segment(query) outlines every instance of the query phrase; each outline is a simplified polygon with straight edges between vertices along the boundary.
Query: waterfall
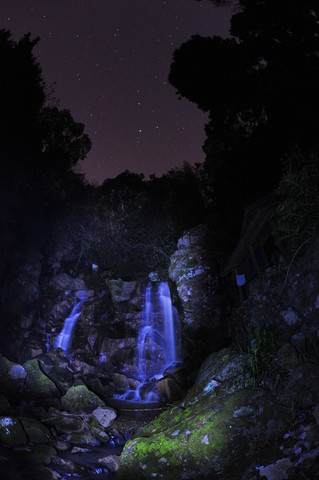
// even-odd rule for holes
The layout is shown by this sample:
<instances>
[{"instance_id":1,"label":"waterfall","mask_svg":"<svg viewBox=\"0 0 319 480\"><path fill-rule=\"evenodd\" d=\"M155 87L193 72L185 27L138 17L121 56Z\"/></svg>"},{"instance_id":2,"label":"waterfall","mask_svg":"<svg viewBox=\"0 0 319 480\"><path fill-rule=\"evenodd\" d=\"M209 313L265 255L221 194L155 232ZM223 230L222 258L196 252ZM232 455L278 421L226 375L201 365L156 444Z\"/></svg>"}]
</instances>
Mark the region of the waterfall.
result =
<instances>
[{"instance_id":1,"label":"waterfall","mask_svg":"<svg viewBox=\"0 0 319 480\"><path fill-rule=\"evenodd\" d=\"M181 362L181 343L180 324L178 314L176 309L172 304L169 287L167 282L150 282L145 289L144 302L142 314L142 319L137 342L136 356L137 364L137 379L141 382L139 386L136 390L129 390L121 395L116 395L116 398L121 399L135 401L159 401L156 388L155 381L163 377L164 371L169 367Z\"/></svg>"},{"instance_id":2,"label":"waterfall","mask_svg":"<svg viewBox=\"0 0 319 480\"><path fill-rule=\"evenodd\" d=\"M75 304L69 316L65 319L63 328L62 330L56 339L55 344L55 348L60 348L67 352L69 347L72 336L72 333L78 319L81 314L81 309L82 305L88 298L87 292L81 290L80 300L76 299Z\"/></svg>"}]
</instances>

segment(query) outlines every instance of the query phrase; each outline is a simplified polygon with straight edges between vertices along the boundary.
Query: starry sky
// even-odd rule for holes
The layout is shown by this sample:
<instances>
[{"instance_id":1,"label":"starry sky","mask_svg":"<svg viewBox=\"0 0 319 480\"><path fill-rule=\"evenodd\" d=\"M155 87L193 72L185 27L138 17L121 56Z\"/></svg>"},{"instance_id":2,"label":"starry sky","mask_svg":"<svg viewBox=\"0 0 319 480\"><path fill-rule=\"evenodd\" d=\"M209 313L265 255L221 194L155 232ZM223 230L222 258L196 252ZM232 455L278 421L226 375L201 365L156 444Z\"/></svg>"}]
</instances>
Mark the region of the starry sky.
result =
<instances>
[{"instance_id":1,"label":"starry sky","mask_svg":"<svg viewBox=\"0 0 319 480\"><path fill-rule=\"evenodd\" d=\"M227 36L232 12L229 8L217 8L208 0L197 1L193 0L1 0L0 11L0 27L11 31L14 40L19 40L26 32L31 32L33 38L39 36L41 40L35 48L34 53L40 63L47 86L53 86L60 108L69 108L75 121L84 123L93 144L92 150L78 168L83 172L88 180L100 184L104 179L115 177L126 169L138 173L161 175L171 168L181 166L184 161L194 164L204 160L202 146L205 138L204 127L208 117L186 99L179 100L175 90L167 81L174 50L194 34Z\"/></svg>"}]
</instances>

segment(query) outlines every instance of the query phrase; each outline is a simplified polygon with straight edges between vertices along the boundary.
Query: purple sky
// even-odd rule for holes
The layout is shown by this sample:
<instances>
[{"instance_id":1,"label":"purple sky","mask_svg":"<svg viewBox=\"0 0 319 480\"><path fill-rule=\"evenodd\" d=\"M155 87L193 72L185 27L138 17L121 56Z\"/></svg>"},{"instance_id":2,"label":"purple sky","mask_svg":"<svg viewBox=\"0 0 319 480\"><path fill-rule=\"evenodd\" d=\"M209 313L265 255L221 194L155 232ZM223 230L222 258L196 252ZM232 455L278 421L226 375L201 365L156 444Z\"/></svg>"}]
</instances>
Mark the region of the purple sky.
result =
<instances>
[{"instance_id":1,"label":"purple sky","mask_svg":"<svg viewBox=\"0 0 319 480\"><path fill-rule=\"evenodd\" d=\"M174 50L194 34L227 36L231 9L215 8L209 0L120 0L1 0L0 11L0 28L6 28L12 32L14 40L19 40L24 33L31 32L33 37L40 36L41 40L34 51L42 67L44 79L48 86L54 83L55 95L60 101L60 108L69 108L76 121L83 122L93 143L92 150L80 167L90 181L100 183L106 178L114 177L126 169L139 173L160 175L170 168L182 165L185 160L191 164L204 161L202 146L205 137L204 126L208 117L185 99L179 101L174 89L167 80Z\"/></svg>"}]
</instances>

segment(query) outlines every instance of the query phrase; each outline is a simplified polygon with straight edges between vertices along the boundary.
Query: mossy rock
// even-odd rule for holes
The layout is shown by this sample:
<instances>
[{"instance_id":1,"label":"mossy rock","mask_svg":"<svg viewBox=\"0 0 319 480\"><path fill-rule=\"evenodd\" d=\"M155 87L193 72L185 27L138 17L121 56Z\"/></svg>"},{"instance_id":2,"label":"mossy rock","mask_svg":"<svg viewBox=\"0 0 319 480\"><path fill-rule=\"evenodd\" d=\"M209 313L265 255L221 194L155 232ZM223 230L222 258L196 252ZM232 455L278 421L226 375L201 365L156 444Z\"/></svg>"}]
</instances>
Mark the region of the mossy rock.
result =
<instances>
[{"instance_id":1,"label":"mossy rock","mask_svg":"<svg viewBox=\"0 0 319 480\"><path fill-rule=\"evenodd\" d=\"M289 415L289 411L275 404L262 393L249 390L241 390L221 399L208 395L186 408L176 406L164 412L151 424L139 432L137 436L126 444L121 456L121 463L118 475L120 479L132 478L149 479L156 473L167 480L202 479L206 478L211 480L229 477L235 469L239 479L249 464L249 459L254 452L254 448L260 447L259 441L268 441L284 427Z\"/></svg>"},{"instance_id":2,"label":"mossy rock","mask_svg":"<svg viewBox=\"0 0 319 480\"><path fill-rule=\"evenodd\" d=\"M17 397L25 380L27 373L25 369L22 365L12 362L5 357L0 354L0 393L4 394L7 398L12 399L17 399Z\"/></svg>"},{"instance_id":3,"label":"mossy rock","mask_svg":"<svg viewBox=\"0 0 319 480\"><path fill-rule=\"evenodd\" d=\"M29 399L46 399L50 402L50 399L55 399L60 397L60 393L54 382L47 377L43 372L40 367L39 361L37 359L33 359L26 362L24 365L27 375L25 382L23 391L25 396Z\"/></svg>"},{"instance_id":4,"label":"mossy rock","mask_svg":"<svg viewBox=\"0 0 319 480\"><path fill-rule=\"evenodd\" d=\"M126 444L121 456L121 465L117 474L120 479L132 478L149 479L155 474L168 480L205 479L233 478L231 473L236 470L239 479L248 466L251 459L266 442L270 451L280 432L291 419L290 409L283 406L269 393L261 389L247 389L247 382L250 376L245 374L247 357L229 348L214 353L205 361L200 370L196 381L181 403L165 411Z\"/></svg>"},{"instance_id":5,"label":"mossy rock","mask_svg":"<svg viewBox=\"0 0 319 480\"><path fill-rule=\"evenodd\" d=\"M34 418L22 417L18 417L23 426L23 428L27 435L30 441L34 443L44 443L50 439L51 433L49 429L38 420Z\"/></svg>"},{"instance_id":6,"label":"mossy rock","mask_svg":"<svg viewBox=\"0 0 319 480\"><path fill-rule=\"evenodd\" d=\"M59 432L68 433L78 432L82 431L83 427L83 420L81 417L70 415L59 415L53 420L53 424Z\"/></svg>"},{"instance_id":7,"label":"mossy rock","mask_svg":"<svg viewBox=\"0 0 319 480\"><path fill-rule=\"evenodd\" d=\"M57 455L56 449L49 445L42 444L39 444L32 446L31 451L20 452L20 456L23 460L27 462L34 463L42 465L49 465L54 457Z\"/></svg>"},{"instance_id":8,"label":"mossy rock","mask_svg":"<svg viewBox=\"0 0 319 480\"><path fill-rule=\"evenodd\" d=\"M99 406L105 406L104 402L96 395L92 392L84 385L78 385L70 388L67 392L61 399L61 405L63 409L69 411L73 413L80 412L91 412Z\"/></svg>"},{"instance_id":9,"label":"mossy rock","mask_svg":"<svg viewBox=\"0 0 319 480\"><path fill-rule=\"evenodd\" d=\"M8 447L15 447L25 445L28 443L28 438L20 422L17 418L6 416L8 417L0 416L0 442L3 446Z\"/></svg>"},{"instance_id":10,"label":"mossy rock","mask_svg":"<svg viewBox=\"0 0 319 480\"><path fill-rule=\"evenodd\" d=\"M73 444L80 445L88 445L95 446L100 445L100 441L97 439L95 435L88 431L84 431L86 432L75 432L69 435L68 437L68 441Z\"/></svg>"}]
</instances>

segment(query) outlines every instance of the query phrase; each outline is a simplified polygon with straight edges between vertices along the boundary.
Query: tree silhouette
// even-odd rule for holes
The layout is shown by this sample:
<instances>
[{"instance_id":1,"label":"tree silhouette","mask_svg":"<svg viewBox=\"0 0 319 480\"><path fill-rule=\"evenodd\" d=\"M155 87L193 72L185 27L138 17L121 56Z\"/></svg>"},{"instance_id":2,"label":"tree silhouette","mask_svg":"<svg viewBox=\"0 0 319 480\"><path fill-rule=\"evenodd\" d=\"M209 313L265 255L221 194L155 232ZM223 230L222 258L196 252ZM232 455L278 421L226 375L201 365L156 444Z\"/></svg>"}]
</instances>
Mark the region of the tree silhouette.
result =
<instances>
[{"instance_id":1,"label":"tree silhouette","mask_svg":"<svg viewBox=\"0 0 319 480\"><path fill-rule=\"evenodd\" d=\"M177 89L178 94L197 104L200 109L209 113L209 122L206 127L207 139L204 146L206 157L205 166L209 176L216 208L236 208L244 205L272 189L277 183L282 172L281 160L296 145L303 150L318 149L317 127L319 119L319 32L318 28L319 4L313 0L238 0L239 11L233 15L231 22L231 37L226 39L218 37L204 38L195 35L175 52L168 81Z\"/></svg>"}]
</instances>

